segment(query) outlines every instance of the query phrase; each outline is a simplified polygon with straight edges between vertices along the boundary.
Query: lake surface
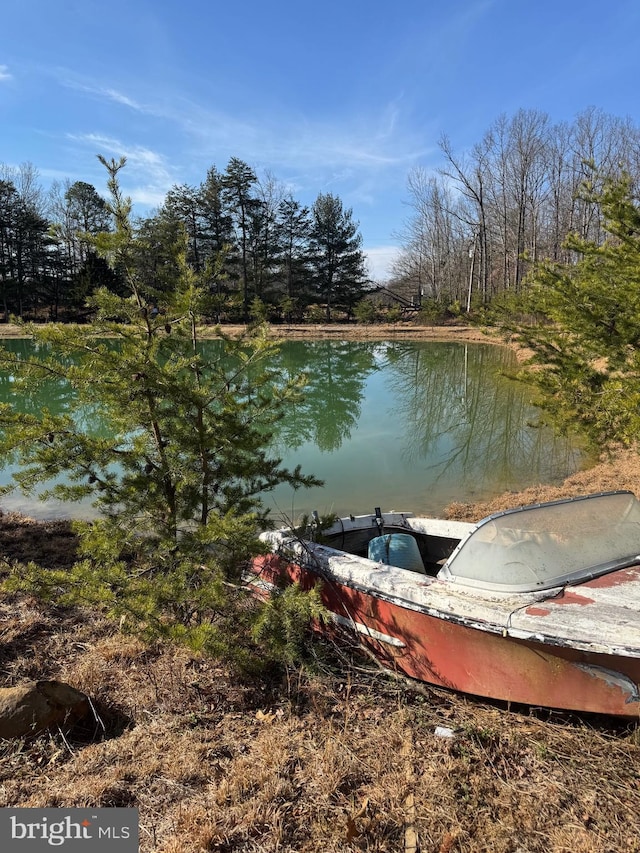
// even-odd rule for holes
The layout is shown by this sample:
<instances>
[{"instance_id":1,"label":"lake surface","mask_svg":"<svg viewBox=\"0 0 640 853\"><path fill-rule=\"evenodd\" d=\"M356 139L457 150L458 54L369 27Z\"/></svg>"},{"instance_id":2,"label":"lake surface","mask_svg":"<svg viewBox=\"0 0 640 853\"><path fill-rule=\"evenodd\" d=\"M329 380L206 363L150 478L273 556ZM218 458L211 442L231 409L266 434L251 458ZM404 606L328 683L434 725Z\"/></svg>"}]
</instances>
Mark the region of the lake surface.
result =
<instances>
[{"instance_id":1,"label":"lake surface","mask_svg":"<svg viewBox=\"0 0 640 853\"><path fill-rule=\"evenodd\" d=\"M309 511L362 514L377 507L437 515L450 501L471 501L541 482L558 482L578 469L584 460L580 449L567 438L555 436L548 428L537 427L538 411L530 404L530 388L505 376L516 364L511 351L494 345L424 342L336 341L286 341L276 360L283 377L304 372L308 378L304 401L292 408L282 425L274 449L288 468L298 465L325 481L323 489L293 491L289 486L281 486L264 497L276 518L294 519ZM0 506L6 510L16 509L39 518L91 514L88 507L31 501L18 493L0 499ZM38 403L58 410L65 395L58 386L39 392ZM0 402L12 401L12 384L7 376L0 375ZM26 352L31 342L6 340L4 346ZM11 467L0 470L0 484L9 483Z\"/></svg>"}]
</instances>

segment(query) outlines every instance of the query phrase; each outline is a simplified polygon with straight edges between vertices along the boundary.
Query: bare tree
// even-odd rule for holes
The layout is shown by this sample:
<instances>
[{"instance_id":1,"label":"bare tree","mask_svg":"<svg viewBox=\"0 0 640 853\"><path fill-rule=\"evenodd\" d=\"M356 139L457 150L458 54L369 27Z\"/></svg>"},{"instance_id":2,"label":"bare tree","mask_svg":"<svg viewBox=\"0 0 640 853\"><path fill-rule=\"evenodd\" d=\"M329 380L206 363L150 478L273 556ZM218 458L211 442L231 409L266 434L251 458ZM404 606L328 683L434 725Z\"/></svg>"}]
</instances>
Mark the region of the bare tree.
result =
<instances>
[{"instance_id":1,"label":"bare tree","mask_svg":"<svg viewBox=\"0 0 640 853\"><path fill-rule=\"evenodd\" d=\"M447 163L440 173L451 179L458 188L467 203L467 225L472 229L473 241L479 255L478 271L482 301L486 303L490 292L490 271L491 259L490 254L491 244L489 230L489 221L487 205L487 187L490 177L490 168L489 153L484 145L476 145L473 149L470 162L456 158L449 139L444 135L439 142Z\"/></svg>"}]
</instances>

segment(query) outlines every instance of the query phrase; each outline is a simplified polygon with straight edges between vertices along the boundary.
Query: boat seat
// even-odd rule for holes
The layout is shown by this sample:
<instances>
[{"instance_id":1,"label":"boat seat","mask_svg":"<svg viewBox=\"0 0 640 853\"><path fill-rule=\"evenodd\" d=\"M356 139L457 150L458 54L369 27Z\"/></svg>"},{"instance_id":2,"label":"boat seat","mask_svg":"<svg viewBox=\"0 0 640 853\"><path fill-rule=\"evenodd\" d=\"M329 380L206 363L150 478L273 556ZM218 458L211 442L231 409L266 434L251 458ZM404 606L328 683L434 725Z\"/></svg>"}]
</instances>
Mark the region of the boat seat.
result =
<instances>
[{"instance_id":1,"label":"boat seat","mask_svg":"<svg viewBox=\"0 0 640 853\"><path fill-rule=\"evenodd\" d=\"M368 548L368 559L381 563L423 574L427 574L417 543L414 537L408 534L400 533L393 533L376 537L370 541Z\"/></svg>"}]
</instances>

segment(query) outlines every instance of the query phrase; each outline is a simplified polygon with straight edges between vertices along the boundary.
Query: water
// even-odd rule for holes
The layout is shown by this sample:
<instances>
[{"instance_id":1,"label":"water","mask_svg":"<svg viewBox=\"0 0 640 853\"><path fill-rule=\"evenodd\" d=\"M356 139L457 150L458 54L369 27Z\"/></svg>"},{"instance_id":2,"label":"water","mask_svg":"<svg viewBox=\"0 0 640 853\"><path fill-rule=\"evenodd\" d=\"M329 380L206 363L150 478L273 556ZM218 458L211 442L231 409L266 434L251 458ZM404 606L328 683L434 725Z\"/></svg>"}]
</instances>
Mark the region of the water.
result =
<instances>
[{"instance_id":1,"label":"water","mask_svg":"<svg viewBox=\"0 0 640 853\"><path fill-rule=\"evenodd\" d=\"M371 511L375 506L437 515L450 501L472 501L537 483L560 481L580 467L583 457L579 448L568 439L556 436L547 428L536 427L538 412L531 404L529 388L504 376L514 365L513 353L503 347L452 342L293 341L284 343L276 364L283 376L305 373L308 379L304 402L291 408L273 447L288 468L301 464L302 470L325 480L324 488L294 491L284 484L264 497L276 518L293 519L316 508L321 513L356 514ZM0 506L43 518L64 515L91 515L90 507L35 501L15 493L2 499ZM41 389L37 401L20 401L21 406L63 408L66 390L57 385ZM8 376L0 374L0 402L12 401L12 385ZM31 345L28 341L4 341L5 346L26 352ZM0 472L0 484L10 482L10 465ZM219 344L213 341L204 344L213 348Z\"/></svg>"},{"instance_id":2,"label":"water","mask_svg":"<svg viewBox=\"0 0 640 853\"><path fill-rule=\"evenodd\" d=\"M313 509L341 514L370 512L375 506L437 515L450 501L471 501L541 482L558 482L579 468L584 456L569 439L555 436L550 429L535 427L539 412L530 404L530 389L504 375L516 365L511 351L492 345L421 342L343 342L289 343L282 355L309 372L306 404L292 412L279 446L285 462L298 463L325 481L325 488L295 493L283 486L276 489L270 502L290 518Z\"/></svg>"}]
</instances>

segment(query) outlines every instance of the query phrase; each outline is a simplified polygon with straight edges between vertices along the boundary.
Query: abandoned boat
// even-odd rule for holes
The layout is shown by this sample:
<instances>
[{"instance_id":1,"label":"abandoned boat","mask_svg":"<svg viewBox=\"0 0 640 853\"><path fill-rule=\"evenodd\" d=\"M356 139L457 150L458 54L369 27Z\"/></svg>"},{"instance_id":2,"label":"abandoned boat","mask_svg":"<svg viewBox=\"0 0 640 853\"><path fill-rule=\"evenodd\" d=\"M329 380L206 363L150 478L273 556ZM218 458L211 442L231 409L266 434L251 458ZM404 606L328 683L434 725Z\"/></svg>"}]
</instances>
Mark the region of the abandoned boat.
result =
<instances>
[{"instance_id":1,"label":"abandoned boat","mask_svg":"<svg viewBox=\"0 0 640 853\"><path fill-rule=\"evenodd\" d=\"M389 667L425 682L473 695L511 703L639 719L640 713L640 503L630 491L616 491L507 510L473 523L416 517L406 512L388 512L339 519L323 530L316 517L303 531L287 528L262 534L271 552L254 560L251 580L265 590L283 582L300 582L306 589L320 582L323 602L333 621L352 630Z\"/></svg>"}]
</instances>

